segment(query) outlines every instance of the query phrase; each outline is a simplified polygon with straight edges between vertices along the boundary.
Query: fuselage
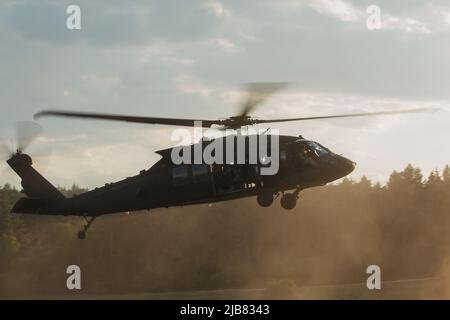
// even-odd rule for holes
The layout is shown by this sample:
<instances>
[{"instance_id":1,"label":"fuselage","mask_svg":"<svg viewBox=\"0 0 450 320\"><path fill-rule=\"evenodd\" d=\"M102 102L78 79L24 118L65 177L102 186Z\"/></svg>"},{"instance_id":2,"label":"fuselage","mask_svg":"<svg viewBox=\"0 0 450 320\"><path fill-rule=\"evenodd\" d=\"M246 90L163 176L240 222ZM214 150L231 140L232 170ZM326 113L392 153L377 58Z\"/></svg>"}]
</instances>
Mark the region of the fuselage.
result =
<instances>
[{"instance_id":1,"label":"fuselage","mask_svg":"<svg viewBox=\"0 0 450 320\"><path fill-rule=\"evenodd\" d=\"M258 195L260 204L265 205L275 194L296 188L296 194L303 189L323 185L345 176L352 172L355 166L354 162L332 152L318 143L298 137L286 136L272 136L266 140L253 136L245 136L243 152L231 152L229 148L219 156L218 149L214 151L215 161L207 163L204 158L197 162L174 162L175 148L158 151L162 158L148 170L143 170L137 175L66 199L62 194L32 167L32 158L25 154L19 153L12 156L7 162L22 179L22 185L27 198L20 199L13 208L11 212L39 214L93 216L122 212L126 212L199 203L207 203L234 199ZM203 141L183 148L182 155L194 153L197 146L202 151L209 150L213 143L224 146L229 137ZM258 143L258 148L252 150L252 141L271 141L265 146ZM271 151L263 156L262 149ZM270 166L277 170L267 173ZM270 154L271 163L267 162ZM259 157L254 156L255 151Z\"/></svg>"},{"instance_id":2,"label":"fuselage","mask_svg":"<svg viewBox=\"0 0 450 320\"><path fill-rule=\"evenodd\" d=\"M315 142L296 137L280 136L279 161L279 168L277 173L273 175L261 175L261 164L219 164L173 164L170 157L170 149L160 151L162 158L150 169L141 171L138 175L113 183L67 199L63 203L59 203L53 210L60 211L59 214L92 216L111 213L143 210L163 207L178 206L199 203L207 203L254 196L262 192L278 192L293 189L303 189L323 185L345 176L351 172L355 166L354 162L332 152L326 148Z\"/></svg>"}]
</instances>

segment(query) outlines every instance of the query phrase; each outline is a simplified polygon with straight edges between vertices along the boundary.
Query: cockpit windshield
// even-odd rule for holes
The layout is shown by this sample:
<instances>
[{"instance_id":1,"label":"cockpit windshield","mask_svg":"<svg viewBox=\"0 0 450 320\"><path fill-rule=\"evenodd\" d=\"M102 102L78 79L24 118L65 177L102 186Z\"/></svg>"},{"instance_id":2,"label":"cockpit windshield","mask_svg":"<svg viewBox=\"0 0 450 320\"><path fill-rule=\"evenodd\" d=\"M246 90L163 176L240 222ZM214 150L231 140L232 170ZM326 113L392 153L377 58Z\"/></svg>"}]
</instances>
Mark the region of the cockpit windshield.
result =
<instances>
[{"instance_id":1,"label":"cockpit windshield","mask_svg":"<svg viewBox=\"0 0 450 320\"><path fill-rule=\"evenodd\" d=\"M311 152L315 153L318 157L320 157L329 154L330 152L329 150L317 143L312 141L307 141L306 143Z\"/></svg>"}]
</instances>

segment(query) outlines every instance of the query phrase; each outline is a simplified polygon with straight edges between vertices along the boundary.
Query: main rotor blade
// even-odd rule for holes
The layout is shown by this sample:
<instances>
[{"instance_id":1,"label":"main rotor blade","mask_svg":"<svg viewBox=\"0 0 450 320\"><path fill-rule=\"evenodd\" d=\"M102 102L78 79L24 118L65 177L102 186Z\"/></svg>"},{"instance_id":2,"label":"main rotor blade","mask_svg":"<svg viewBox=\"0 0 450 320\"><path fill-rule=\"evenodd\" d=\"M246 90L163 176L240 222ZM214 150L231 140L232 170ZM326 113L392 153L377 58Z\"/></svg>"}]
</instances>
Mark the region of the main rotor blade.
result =
<instances>
[{"instance_id":1,"label":"main rotor blade","mask_svg":"<svg viewBox=\"0 0 450 320\"><path fill-rule=\"evenodd\" d=\"M253 124L270 123L281 122L300 121L313 120L326 119L339 118L362 117L372 116L387 115L403 114L414 113L418 113L431 112L439 110L439 108L416 108L414 109L395 110L389 111L373 112L369 112L348 114L334 115L324 116L304 117L298 118L276 119L272 119L262 120L256 119L252 121Z\"/></svg>"},{"instance_id":2,"label":"main rotor blade","mask_svg":"<svg viewBox=\"0 0 450 320\"><path fill-rule=\"evenodd\" d=\"M17 123L17 128L16 126L17 134L17 149L22 151L28 147L42 132L42 127L38 124L36 122L28 121L22 121Z\"/></svg>"},{"instance_id":3,"label":"main rotor blade","mask_svg":"<svg viewBox=\"0 0 450 320\"><path fill-rule=\"evenodd\" d=\"M244 117L248 115L257 105L261 103L265 100L271 95L280 90L288 85L288 83L284 83L280 82L281 83L251 83L247 84L246 90L248 91L248 95L247 99L242 107L242 110L240 116Z\"/></svg>"},{"instance_id":4,"label":"main rotor blade","mask_svg":"<svg viewBox=\"0 0 450 320\"><path fill-rule=\"evenodd\" d=\"M196 121L202 121L202 127L208 128L215 124L220 124L220 120L215 121L213 120L200 120L189 119L167 118L149 117L131 116L121 115L105 114L93 113L75 112L61 111L49 110L45 110L35 114L34 117L36 119L46 116L50 116L67 117L74 118L91 119L104 120L121 121L137 123L150 124L175 125L173 126L194 126Z\"/></svg>"}]
</instances>

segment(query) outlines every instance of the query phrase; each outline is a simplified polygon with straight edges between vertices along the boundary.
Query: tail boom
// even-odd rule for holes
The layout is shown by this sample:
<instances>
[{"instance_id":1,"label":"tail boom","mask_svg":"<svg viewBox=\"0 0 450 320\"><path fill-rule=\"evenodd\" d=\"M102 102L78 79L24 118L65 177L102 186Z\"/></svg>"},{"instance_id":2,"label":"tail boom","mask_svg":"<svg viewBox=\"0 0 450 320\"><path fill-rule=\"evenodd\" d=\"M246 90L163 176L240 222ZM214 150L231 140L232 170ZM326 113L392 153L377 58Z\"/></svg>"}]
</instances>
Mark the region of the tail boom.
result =
<instances>
[{"instance_id":1,"label":"tail boom","mask_svg":"<svg viewBox=\"0 0 450 320\"><path fill-rule=\"evenodd\" d=\"M21 183L23 190L27 197L19 200L14 206L11 212L16 213L52 214L55 214L61 206L65 199L64 195L38 172L32 167L32 161L31 157L18 151L7 162L12 169L18 174L21 179Z\"/></svg>"}]
</instances>

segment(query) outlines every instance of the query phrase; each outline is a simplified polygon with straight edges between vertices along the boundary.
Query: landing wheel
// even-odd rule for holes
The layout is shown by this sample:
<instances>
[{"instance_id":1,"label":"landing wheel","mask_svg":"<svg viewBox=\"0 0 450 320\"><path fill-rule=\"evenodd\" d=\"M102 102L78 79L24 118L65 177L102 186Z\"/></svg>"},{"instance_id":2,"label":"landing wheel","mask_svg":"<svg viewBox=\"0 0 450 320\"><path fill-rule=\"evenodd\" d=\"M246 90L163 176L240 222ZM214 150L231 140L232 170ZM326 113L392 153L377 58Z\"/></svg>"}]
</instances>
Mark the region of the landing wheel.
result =
<instances>
[{"instance_id":1,"label":"landing wheel","mask_svg":"<svg viewBox=\"0 0 450 320\"><path fill-rule=\"evenodd\" d=\"M84 240L86 237L86 232L83 230L82 230L78 232L78 237L80 240Z\"/></svg>"},{"instance_id":2,"label":"landing wheel","mask_svg":"<svg viewBox=\"0 0 450 320\"><path fill-rule=\"evenodd\" d=\"M86 225L82 228L84 229L78 232L78 237L80 240L84 240L86 237L87 232L89 228L93 222L95 220L96 216L92 216L91 219L88 219L85 215Z\"/></svg>"},{"instance_id":3,"label":"landing wheel","mask_svg":"<svg viewBox=\"0 0 450 320\"><path fill-rule=\"evenodd\" d=\"M285 194L281 197L281 201L280 202L282 207L287 210L292 210L296 205L297 199L297 195L294 193L288 193L290 194Z\"/></svg>"},{"instance_id":4,"label":"landing wheel","mask_svg":"<svg viewBox=\"0 0 450 320\"><path fill-rule=\"evenodd\" d=\"M264 192L257 194L257 201L260 206L265 207L269 207L273 202L274 198L272 193Z\"/></svg>"}]
</instances>

